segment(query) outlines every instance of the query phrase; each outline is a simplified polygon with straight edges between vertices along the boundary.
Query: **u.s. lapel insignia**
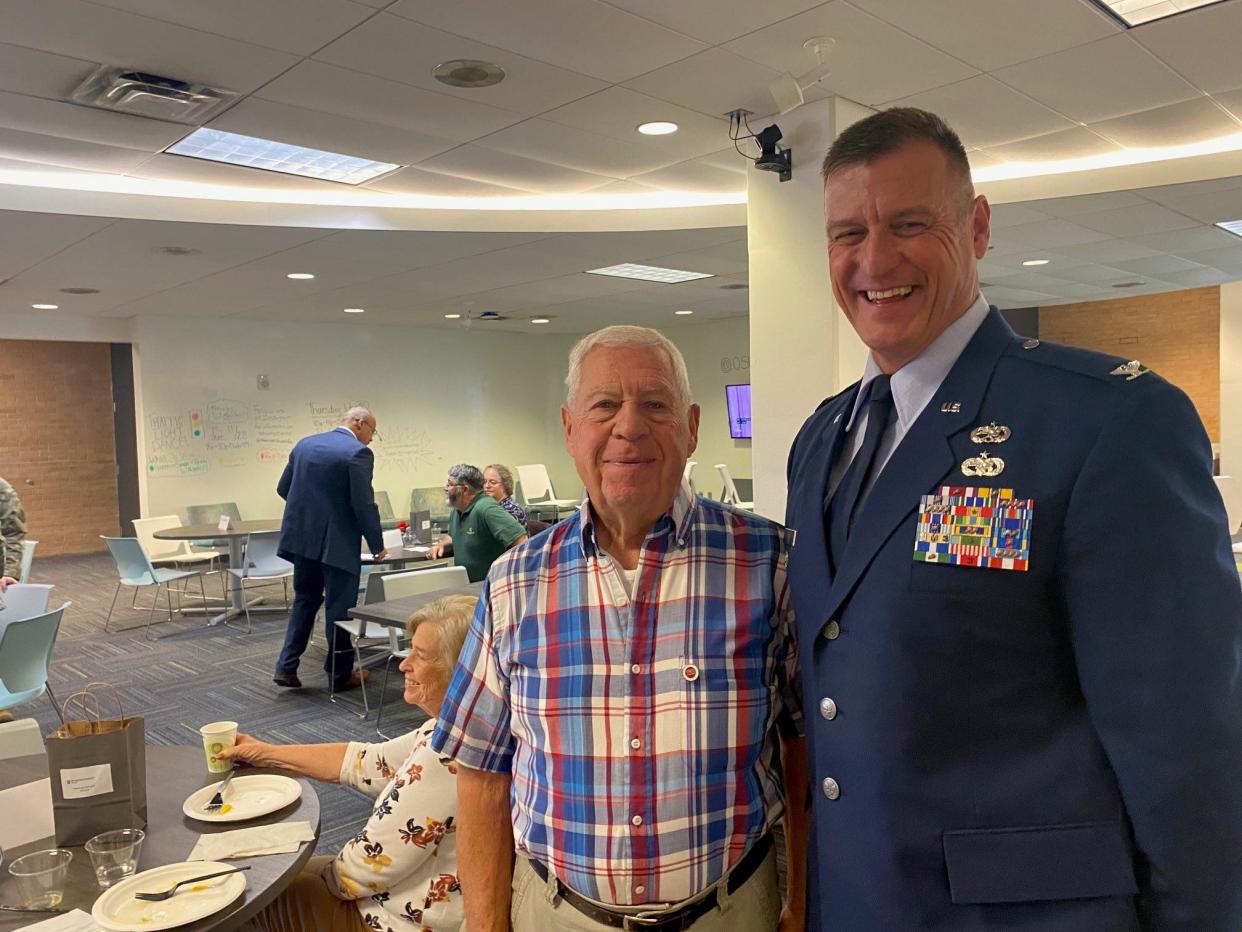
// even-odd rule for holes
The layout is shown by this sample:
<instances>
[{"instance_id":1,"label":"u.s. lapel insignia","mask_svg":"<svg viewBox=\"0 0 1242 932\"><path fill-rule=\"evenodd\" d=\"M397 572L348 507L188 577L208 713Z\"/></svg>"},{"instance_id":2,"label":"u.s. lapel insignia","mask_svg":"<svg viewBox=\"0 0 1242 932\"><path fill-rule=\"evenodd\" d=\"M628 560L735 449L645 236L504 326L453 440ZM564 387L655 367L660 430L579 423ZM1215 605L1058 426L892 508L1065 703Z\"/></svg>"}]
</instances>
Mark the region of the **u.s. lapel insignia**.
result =
<instances>
[{"instance_id":1,"label":"u.s. lapel insignia","mask_svg":"<svg viewBox=\"0 0 1242 932\"><path fill-rule=\"evenodd\" d=\"M970 440L977 444L1002 444L1012 436L1011 428L993 421L986 425L980 426L971 431Z\"/></svg>"},{"instance_id":2,"label":"u.s. lapel insignia","mask_svg":"<svg viewBox=\"0 0 1242 932\"><path fill-rule=\"evenodd\" d=\"M943 413L960 413L961 409L961 402L945 402L941 404L940 411Z\"/></svg>"},{"instance_id":3,"label":"u.s. lapel insignia","mask_svg":"<svg viewBox=\"0 0 1242 932\"><path fill-rule=\"evenodd\" d=\"M983 451L977 456L968 458L961 463L961 470L964 475L971 478L978 477L993 478L999 476L1004 470L1005 464L1002 458L990 456L987 451Z\"/></svg>"},{"instance_id":4,"label":"u.s. lapel insignia","mask_svg":"<svg viewBox=\"0 0 1242 932\"><path fill-rule=\"evenodd\" d=\"M1151 371L1136 359L1120 365L1111 370L1109 374L1115 376L1125 376L1127 381L1131 381Z\"/></svg>"}]
</instances>

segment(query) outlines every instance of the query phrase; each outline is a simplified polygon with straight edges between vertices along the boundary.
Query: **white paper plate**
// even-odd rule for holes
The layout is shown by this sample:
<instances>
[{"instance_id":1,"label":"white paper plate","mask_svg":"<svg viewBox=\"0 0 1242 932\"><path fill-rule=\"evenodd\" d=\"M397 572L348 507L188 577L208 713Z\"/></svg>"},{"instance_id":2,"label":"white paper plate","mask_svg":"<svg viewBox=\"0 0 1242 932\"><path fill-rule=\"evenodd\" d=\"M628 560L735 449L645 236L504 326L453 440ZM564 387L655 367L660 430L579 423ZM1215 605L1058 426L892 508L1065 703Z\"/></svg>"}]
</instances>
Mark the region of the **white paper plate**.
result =
<instances>
[{"instance_id":1,"label":"white paper plate","mask_svg":"<svg viewBox=\"0 0 1242 932\"><path fill-rule=\"evenodd\" d=\"M152 902L134 899L136 892L155 892L166 890L178 881L229 869L237 865L208 861L198 861L166 865L139 873L118 883L104 892L95 902L91 912L93 920L104 929L114 932L156 932L179 927L211 915L229 906L243 893L246 887L246 873L235 873L180 888L174 896L164 901Z\"/></svg>"},{"instance_id":2,"label":"white paper plate","mask_svg":"<svg viewBox=\"0 0 1242 932\"><path fill-rule=\"evenodd\" d=\"M183 805L183 813L193 819L208 822L239 822L276 812L300 798L302 790L300 784L294 779L279 775L256 774L235 777L224 793L224 807L214 812L204 812L203 808L213 797L218 787L218 783L200 789L187 798Z\"/></svg>"}]
</instances>

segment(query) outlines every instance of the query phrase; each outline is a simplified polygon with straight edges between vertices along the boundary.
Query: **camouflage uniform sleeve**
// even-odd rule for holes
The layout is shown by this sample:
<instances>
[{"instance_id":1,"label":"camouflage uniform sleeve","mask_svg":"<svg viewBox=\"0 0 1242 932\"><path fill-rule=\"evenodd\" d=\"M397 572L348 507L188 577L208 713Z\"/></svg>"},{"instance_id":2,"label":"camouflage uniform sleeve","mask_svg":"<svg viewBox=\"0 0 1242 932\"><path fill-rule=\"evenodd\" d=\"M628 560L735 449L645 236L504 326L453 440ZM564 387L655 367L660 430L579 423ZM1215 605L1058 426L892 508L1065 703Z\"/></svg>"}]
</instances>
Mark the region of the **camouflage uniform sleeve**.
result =
<instances>
[{"instance_id":1,"label":"camouflage uniform sleeve","mask_svg":"<svg viewBox=\"0 0 1242 932\"><path fill-rule=\"evenodd\" d=\"M3 575L18 578L20 573L20 565L22 552L21 543L27 532L25 513L17 493L9 483L0 478L0 544L3 550Z\"/></svg>"}]
</instances>

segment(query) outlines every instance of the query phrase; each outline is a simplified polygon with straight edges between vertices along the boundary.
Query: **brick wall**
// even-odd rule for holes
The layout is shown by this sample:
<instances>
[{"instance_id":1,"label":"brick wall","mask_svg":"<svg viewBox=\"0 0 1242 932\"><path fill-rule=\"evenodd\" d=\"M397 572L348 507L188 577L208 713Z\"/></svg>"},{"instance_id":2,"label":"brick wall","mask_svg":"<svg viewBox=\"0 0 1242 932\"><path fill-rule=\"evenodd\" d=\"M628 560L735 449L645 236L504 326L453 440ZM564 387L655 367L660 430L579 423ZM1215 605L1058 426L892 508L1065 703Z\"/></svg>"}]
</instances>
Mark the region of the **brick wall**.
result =
<instances>
[{"instance_id":1,"label":"brick wall","mask_svg":"<svg viewBox=\"0 0 1242 932\"><path fill-rule=\"evenodd\" d=\"M0 340L0 475L15 487L26 511L30 538L39 541L36 557L65 554L91 552L103 549L97 535L118 533L118 514L109 344L93 343Z\"/></svg>"},{"instance_id":2,"label":"brick wall","mask_svg":"<svg viewBox=\"0 0 1242 932\"><path fill-rule=\"evenodd\" d=\"M1139 360L1184 390L1193 401L1213 443L1220 441L1220 291L1217 286L1167 293L1040 308L1039 337L1044 339Z\"/></svg>"}]
</instances>

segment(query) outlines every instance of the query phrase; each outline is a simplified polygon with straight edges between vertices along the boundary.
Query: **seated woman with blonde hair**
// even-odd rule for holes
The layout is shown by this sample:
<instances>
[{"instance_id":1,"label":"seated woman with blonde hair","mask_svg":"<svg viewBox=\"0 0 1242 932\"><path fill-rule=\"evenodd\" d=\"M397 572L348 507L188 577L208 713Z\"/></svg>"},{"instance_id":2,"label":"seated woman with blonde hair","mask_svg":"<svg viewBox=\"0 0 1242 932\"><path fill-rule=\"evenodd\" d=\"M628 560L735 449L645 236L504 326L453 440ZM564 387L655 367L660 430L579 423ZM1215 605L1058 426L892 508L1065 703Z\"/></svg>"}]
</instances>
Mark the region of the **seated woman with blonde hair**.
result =
<instances>
[{"instance_id":1,"label":"seated woman with blonde hair","mask_svg":"<svg viewBox=\"0 0 1242 932\"><path fill-rule=\"evenodd\" d=\"M429 743L439 710L478 601L474 596L451 596L438 599L412 615L407 623L411 636L411 652L399 666L405 677L404 701L422 707L432 718L413 732L383 743L273 745L240 734L236 746L217 755L324 781L344 783L378 799L366 824L336 857L314 857L286 890L246 926L272 932L355 932L390 929L459 930L464 920L456 857L456 765L432 752Z\"/></svg>"}]
</instances>

